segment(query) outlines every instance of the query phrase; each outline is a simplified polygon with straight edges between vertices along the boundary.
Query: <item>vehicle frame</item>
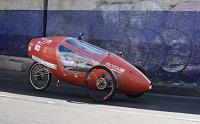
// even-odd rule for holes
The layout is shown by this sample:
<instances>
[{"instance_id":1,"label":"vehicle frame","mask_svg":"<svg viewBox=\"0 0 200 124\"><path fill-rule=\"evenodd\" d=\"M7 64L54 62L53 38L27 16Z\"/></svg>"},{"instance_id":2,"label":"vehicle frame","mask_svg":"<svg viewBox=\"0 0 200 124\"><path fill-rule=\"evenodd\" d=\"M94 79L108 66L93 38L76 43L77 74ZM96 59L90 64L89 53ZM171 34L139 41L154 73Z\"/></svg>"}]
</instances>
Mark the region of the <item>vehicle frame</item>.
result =
<instances>
[{"instance_id":1,"label":"vehicle frame","mask_svg":"<svg viewBox=\"0 0 200 124\"><path fill-rule=\"evenodd\" d=\"M54 36L50 37L36 38L31 40L28 46L28 53L29 57L35 61L30 68L29 73L29 78L30 82L34 89L39 90L43 90L47 88L50 84L52 75L61 80L67 83L79 86L84 87L87 93L94 101L99 102L106 102L110 100L114 95L116 91L122 93L126 94L131 97L135 98L140 96L152 89L152 84L150 80L140 70L126 61L121 57L113 53L98 47L82 40L82 34L77 38L61 36Z\"/></svg>"}]
</instances>

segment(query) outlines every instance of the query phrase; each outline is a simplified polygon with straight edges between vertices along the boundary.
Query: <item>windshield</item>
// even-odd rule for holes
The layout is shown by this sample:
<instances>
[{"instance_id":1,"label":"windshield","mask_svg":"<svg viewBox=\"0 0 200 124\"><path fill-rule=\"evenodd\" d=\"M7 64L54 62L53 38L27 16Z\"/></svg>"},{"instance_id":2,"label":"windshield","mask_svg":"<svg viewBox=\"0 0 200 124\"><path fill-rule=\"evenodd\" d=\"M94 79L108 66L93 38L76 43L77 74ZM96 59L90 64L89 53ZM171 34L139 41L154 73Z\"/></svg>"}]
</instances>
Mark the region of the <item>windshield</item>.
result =
<instances>
[{"instance_id":1,"label":"windshield","mask_svg":"<svg viewBox=\"0 0 200 124\"><path fill-rule=\"evenodd\" d=\"M92 54L100 55L104 55L104 56L108 54L108 51L107 51L103 49L98 47L86 42L81 40L81 41L78 40L74 38L67 38L66 41L68 43L82 50L83 50Z\"/></svg>"}]
</instances>

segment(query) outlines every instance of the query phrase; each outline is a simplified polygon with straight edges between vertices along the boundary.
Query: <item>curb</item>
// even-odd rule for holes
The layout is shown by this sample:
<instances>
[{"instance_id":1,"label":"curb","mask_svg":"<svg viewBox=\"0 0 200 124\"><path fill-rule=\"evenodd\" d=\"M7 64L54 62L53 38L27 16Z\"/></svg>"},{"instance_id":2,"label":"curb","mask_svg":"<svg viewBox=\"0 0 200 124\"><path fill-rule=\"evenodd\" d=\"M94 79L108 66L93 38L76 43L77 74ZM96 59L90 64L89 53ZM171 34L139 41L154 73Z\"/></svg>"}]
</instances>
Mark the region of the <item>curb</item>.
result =
<instances>
[{"instance_id":1,"label":"curb","mask_svg":"<svg viewBox=\"0 0 200 124\"><path fill-rule=\"evenodd\" d=\"M12 56L0 55L0 69L8 70L12 70L20 72L28 72L30 66L33 62L34 61L29 58L16 57Z\"/></svg>"}]
</instances>

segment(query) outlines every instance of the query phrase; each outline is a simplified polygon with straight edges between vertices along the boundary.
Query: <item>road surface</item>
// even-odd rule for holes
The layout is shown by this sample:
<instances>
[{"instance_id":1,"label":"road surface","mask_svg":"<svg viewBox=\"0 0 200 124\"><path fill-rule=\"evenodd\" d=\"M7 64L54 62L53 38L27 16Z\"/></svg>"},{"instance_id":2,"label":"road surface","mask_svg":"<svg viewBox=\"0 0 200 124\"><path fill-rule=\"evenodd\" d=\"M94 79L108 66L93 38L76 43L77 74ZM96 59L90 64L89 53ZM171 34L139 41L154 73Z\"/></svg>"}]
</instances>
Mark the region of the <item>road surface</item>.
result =
<instances>
[{"instance_id":1,"label":"road surface","mask_svg":"<svg viewBox=\"0 0 200 124\"><path fill-rule=\"evenodd\" d=\"M67 85L63 85L56 87L53 83L47 90L43 92L37 92L31 88L27 80L14 80L9 78L5 76L6 77L0 77L0 124L68 124L130 124L188 124L200 124L200 97L187 97L173 96L153 94L147 94L142 97L137 99L133 99L129 98L124 95L118 94L109 103L105 104L99 104L93 103L82 88Z\"/></svg>"}]
</instances>

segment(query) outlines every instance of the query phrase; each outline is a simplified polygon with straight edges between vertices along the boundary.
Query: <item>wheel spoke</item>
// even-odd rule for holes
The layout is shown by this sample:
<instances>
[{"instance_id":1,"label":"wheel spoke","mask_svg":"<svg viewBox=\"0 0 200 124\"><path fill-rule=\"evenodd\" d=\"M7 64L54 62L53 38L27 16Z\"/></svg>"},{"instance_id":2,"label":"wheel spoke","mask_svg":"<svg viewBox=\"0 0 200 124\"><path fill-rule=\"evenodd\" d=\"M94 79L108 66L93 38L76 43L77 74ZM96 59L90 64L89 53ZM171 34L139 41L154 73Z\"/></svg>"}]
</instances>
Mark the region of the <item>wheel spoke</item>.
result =
<instances>
[{"instance_id":1,"label":"wheel spoke","mask_svg":"<svg viewBox=\"0 0 200 124\"><path fill-rule=\"evenodd\" d=\"M47 88L50 82L50 74L48 72L48 68L38 63L36 63L32 65L30 71L29 76L30 74L30 82L33 87L37 90L41 90L46 88L46 86Z\"/></svg>"},{"instance_id":2,"label":"wheel spoke","mask_svg":"<svg viewBox=\"0 0 200 124\"><path fill-rule=\"evenodd\" d=\"M96 66L91 69L86 73L85 82L86 90L88 94L94 101L99 102L105 102L112 98L115 92L116 88L117 81L116 80L114 73L108 68L104 66L98 65L100 66ZM89 83L92 83L92 87L94 84L96 88L90 87L91 84ZM91 75L95 77L95 80L90 77ZM111 80L107 79L107 77L111 77ZM105 73L106 71L106 75Z\"/></svg>"}]
</instances>

